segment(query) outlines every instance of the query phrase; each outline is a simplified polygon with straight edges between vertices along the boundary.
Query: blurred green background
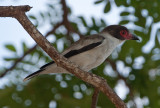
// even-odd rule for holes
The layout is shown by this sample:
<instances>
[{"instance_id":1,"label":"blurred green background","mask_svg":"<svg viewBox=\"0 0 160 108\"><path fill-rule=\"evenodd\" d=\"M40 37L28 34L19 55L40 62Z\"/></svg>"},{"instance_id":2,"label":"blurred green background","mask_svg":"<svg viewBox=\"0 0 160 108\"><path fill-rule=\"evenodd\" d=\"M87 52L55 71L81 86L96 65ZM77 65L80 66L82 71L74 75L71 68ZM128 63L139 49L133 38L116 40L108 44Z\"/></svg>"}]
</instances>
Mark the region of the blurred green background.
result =
<instances>
[{"instance_id":1,"label":"blurred green background","mask_svg":"<svg viewBox=\"0 0 160 108\"><path fill-rule=\"evenodd\" d=\"M160 24L160 7L159 9L160 1L158 0L93 0L92 3L95 7L99 6L104 9L102 11L103 15L98 18L93 16L88 16L87 18L83 15L73 15L73 8L69 6L65 7L64 3L60 0L45 0L47 1L51 1L45 4L46 10L41 10L35 14L27 13L27 15L38 29L43 28L47 22L49 29L45 30L45 34L55 48L60 52L61 52L73 42L78 40L80 35L88 35L97 33L110 24L109 21L114 22L114 19L119 24L127 27L142 40L140 41L128 41L118 47L104 63L97 68L92 70L92 72L106 79L108 83L123 100L129 108L160 108L160 30L159 32ZM82 81L72 75L67 74L45 75L41 75L26 82L22 82L24 77L33 72L46 63L50 62L51 60L45 52L41 48L37 47L29 46L28 43L25 41L20 43L19 49L12 42L4 44L9 53L8 55L3 57L4 63L8 63L9 65L2 65L0 68L0 81L1 85L0 90L0 107L3 108L90 108L92 96L94 90L91 85L89 85ZM102 92L100 93L97 108L115 108L115 107ZM112 17L107 18L103 16L108 15L109 13ZM19 2L19 0L12 0L15 2ZM82 6L84 11L87 8ZM13 66L13 69L9 70L8 69ZM85 5L91 5L90 3ZM2 0L1 2L6 2Z\"/></svg>"}]
</instances>

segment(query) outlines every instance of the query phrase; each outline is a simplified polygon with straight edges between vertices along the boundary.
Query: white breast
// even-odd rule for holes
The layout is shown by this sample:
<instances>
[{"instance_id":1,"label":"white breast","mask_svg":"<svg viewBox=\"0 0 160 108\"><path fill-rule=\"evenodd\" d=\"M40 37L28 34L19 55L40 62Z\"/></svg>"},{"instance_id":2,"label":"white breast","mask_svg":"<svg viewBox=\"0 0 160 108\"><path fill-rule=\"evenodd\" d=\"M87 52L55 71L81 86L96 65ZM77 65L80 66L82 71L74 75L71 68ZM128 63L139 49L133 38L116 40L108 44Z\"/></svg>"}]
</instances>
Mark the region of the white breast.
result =
<instances>
[{"instance_id":1,"label":"white breast","mask_svg":"<svg viewBox=\"0 0 160 108\"><path fill-rule=\"evenodd\" d=\"M92 49L89 51L82 53L79 54L70 58L71 61L79 65L81 68L82 69L86 71L88 71L98 66L106 60L106 59L112 52L122 41L119 40L111 36L105 36L110 34L104 34L101 36L104 36L106 38L101 45L97 47Z\"/></svg>"},{"instance_id":2,"label":"white breast","mask_svg":"<svg viewBox=\"0 0 160 108\"><path fill-rule=\"evenodd\" d=\"M105 37L105 39L102 44L97 47L94 48L90 50L76 55L69 58L69 60L78 65L80 66L78 67L84 70L84 71L88 71L98 66L106 60L106 59L119 44L123 42L123 41L117 39L113 37L108 34L100 34ZM64 69L60 67L56 67L58 66L56 64L52 64L52 66L47 67L44 71L43 73L70 73L68 72Z\"/></svg>"}]
</instances>

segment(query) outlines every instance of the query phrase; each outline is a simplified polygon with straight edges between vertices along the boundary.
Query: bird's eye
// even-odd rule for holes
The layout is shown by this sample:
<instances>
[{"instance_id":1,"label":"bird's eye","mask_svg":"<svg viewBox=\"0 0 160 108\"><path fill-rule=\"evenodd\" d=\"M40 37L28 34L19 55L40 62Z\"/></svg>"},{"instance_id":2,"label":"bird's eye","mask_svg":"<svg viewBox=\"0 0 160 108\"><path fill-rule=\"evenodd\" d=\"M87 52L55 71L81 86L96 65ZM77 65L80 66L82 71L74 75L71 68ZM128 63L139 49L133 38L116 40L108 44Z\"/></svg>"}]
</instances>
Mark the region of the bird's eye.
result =
<instances>
[{"instance_id":1,"label":"bird's eye","mask_svg":"<svg viewBox=\"0 0 160 108\"><path fill-rule=\"evenodd\" d=\"M125 30L121 30L120 33L121 36L126 37L128 34L129 33Z\"/></svg>"}]
</instances>

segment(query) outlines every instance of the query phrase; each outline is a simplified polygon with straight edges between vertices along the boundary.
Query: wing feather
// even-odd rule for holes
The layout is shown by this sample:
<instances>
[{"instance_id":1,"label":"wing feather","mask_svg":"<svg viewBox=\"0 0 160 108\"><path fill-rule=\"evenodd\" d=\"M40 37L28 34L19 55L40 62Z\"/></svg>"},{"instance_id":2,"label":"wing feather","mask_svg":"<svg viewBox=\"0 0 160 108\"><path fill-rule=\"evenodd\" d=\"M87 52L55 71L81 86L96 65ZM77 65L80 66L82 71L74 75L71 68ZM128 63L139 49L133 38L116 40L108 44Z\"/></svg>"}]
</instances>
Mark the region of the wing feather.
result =
<instances>
[{"instance_id":1,"label":"wing feather","mask_svg":"<svg viewBox=\"0 0 160 108\"><path fill-rule=\"evenodd\" d=\"M103 36L99 35L90 35L92 36L87 36L81 39L73 44L61 54L65 55L64 56L64 57L69 58L84 52L92 49L102 44L102 43L105 38ZM54 61L51 62L46 64L39 68L41 69L27 76L24 80L25 81L32 78L33 77L38 75L46 69L44 68L46 68L51 65L55 63Z\"/></svg>"}]
</instances>

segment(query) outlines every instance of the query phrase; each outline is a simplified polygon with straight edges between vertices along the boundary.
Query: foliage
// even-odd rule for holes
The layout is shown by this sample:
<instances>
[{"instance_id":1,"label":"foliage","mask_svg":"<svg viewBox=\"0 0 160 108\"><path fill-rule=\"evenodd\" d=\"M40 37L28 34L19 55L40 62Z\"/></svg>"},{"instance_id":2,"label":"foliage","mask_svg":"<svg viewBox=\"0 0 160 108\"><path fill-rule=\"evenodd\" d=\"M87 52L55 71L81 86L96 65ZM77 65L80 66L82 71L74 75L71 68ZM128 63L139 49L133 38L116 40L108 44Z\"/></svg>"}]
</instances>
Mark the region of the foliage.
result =
<instances>
[{"instance_id":1,"label":"foliage","mask_svg":"<svg viewBox=\"0 0 160 108\"><path fill-rule=\"evenodd\" d=\"M156 108L160 107L160 55L160 51L159 44L160 42L159 33L157 25L159 23L160 15L160 11L159 7L160 3L158 0L148 0L144 1L140 0L115 0L115 2L111 0L99 0L95 1L95 5L104 4L104 14L109 13L113 7L114 2L119 8L122 7L122 9L119 18L121 19L119 23L127 26L131 26L131 30L141 38L141 42L126 41L121 47L117 48L109 58L116 66L116 69L108 62L103 63L102 65L97 68L91 71L96 74L105 78L111 87L115 89L119 83L120 80L122 80L130 90L127 94L125 99L123 100L127 103L128 107L134 107L134 100L138 104L137 100L139 99L143 107L150 108ZM7 85L2 89L0 89L0 107L5 108L14 108L18 107L23 108L46 108L48 107L53 108L54 104L59 108L86 108L90 107L91 99L93 91L91 85L86 84L72 75L62 74L64 75L42 75L33 79L26 83L22 82L22 76L29 74L32 70L36 70L42 65L50 61L51 61L49 57L38 47L26 56L16 67L13 72L12 77L15 77L14 80L10 79L11 84ZM107 26L105 19L99 19L91 17L92 24L89 24L87 19L83 16L79 16L71 20L70 22L73 27L84 35L88 35L99 32L103 27ZM62 12L57 11L56 5L57 7L61 3L53 4L55 3L47 5L49 11L41 12L36 16L31 14L29 17L37 27L42 27L44 22L49 21L51 26L55 26L57 22L61 22L61 19L63 19ZM75 41L76 34L66 32L67 30L63 25L57 29L55 33L49 36L55 38L55 41L51 44L59 51L61 51L68 47L69 44L67 40L69 39L71 42L70 38ZM22 50L24 54L29 48L24 41L22 44L22 49L17 49L14 45L10 44L6 44L6 49L10 50L12 54L10 57L5 57L4 59L9 62L13 62L18 58L17 51ZM100 94L98 104L101 108L105 108L106 105L109 108L115 107L103 94ZM155 45L152 47L148 45L148 41ZM153 33L156 29L155 38L153 38ZM72 16L72 11L70 8L69 15ZM8 74L5 78L11 78ZM105 70L105 68L109 68L109 70ZM82 31L83 28L87 31ZM65 35L69 35L69 38ZM110 71L111 73L107 72Z\"/></svg>"}]
</instances>

